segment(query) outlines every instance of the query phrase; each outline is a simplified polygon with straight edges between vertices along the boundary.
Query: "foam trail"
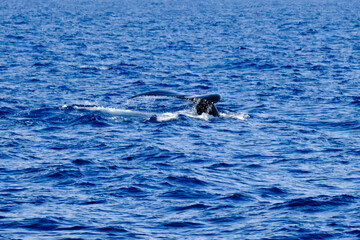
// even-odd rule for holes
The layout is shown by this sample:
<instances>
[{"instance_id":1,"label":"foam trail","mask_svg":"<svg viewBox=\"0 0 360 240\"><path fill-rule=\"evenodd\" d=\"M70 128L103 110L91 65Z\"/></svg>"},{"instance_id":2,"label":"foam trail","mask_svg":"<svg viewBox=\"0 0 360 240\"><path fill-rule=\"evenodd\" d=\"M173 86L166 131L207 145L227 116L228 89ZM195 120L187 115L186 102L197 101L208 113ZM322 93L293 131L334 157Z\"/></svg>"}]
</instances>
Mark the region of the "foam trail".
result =
<instances>
[{"instance_id":1,"label":"foam trail","mask_svg":"<svg viewBox=\"0 0 360 240\"><path fill-rule=\"evenodd\" d=\"M208 121L214 117L210 115L205 113L199 115L194 112L188 109L182 110L175 112L155 113L138 111L126 109L120 109L108 107L90 106L74 106L74 109L82 109L90 111L96 111L116 117L122 117L129 118L134 117L145 118L149 119L155 116L157 121L161 122L165 121L169 121L179 119L179 116L182 115L192 118L202 119L203 120ZM220 117L225 118L231 118L241 120L245 120L251 116L245 113L240 113L225 111L224 113L220 113ZM66 108L66 105L62 106Z\"/></svg>"},{"instance_id":2,"label":"foam trail","mask_svg":"<svg viewBox=\"0 0 360 240\"><path fill-rule=\"evenodd\" d=\"M157 114L154 113L146 112L134 111L136 110L121 109L105 107L99 107L97 106L93 107L89 107L75 106L74 109L84 109L90 111L97 111L114 116L134 117L142 117L149 118Z\"/></svg>"}]
</instances>

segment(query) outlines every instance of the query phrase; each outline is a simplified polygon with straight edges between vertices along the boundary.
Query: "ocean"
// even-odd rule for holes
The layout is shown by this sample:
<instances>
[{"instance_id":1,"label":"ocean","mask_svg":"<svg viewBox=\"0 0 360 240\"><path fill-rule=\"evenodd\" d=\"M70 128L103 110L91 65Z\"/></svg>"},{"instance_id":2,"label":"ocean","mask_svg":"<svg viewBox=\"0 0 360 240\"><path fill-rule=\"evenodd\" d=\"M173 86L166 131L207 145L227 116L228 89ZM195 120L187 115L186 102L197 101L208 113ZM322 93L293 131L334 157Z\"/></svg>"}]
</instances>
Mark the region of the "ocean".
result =
<instances>
[{"instance_id":1,"label":"ocean","mask_svg":"<svg viewBox=\"0 0 360 240\"><path fill-rule=\"evenodd\" d=\"M0 239L68 239L272 239L360 239L360 2L353 0L253 0L192 0L77 0L0 0ZM130 99L135 95L158 90L190 95L219 94L222 99L216 104L220 117L196 113L192 102L177 98L147 96Z\"/></svg>"}]
</instances>

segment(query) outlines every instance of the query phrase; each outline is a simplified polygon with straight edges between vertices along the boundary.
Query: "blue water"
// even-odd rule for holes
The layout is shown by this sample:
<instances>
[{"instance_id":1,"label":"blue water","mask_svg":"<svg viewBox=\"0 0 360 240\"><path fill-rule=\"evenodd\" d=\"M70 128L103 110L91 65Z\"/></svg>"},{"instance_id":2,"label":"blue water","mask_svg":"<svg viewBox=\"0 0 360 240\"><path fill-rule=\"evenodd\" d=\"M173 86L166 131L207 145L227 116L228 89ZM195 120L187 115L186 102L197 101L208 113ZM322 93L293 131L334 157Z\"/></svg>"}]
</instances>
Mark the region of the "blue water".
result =
<instances>
[{"instance_id":1,"label":"blue water","mask_svg":"<svg viewBox=\"0 0 360 240\"><path fill-rule=\"evenodd\" d=\"M61 0L0 0L0 239L360 239L360 2L353 0L248 1L232 0L218 1L126 0ZM198 116L191 103L177 99L147 97L127 99L133 95L152 90L163 90L189 94L219 93L222 98L217 105L221 115L218 119L205 114Z\"/></svg>"}]
</instances>

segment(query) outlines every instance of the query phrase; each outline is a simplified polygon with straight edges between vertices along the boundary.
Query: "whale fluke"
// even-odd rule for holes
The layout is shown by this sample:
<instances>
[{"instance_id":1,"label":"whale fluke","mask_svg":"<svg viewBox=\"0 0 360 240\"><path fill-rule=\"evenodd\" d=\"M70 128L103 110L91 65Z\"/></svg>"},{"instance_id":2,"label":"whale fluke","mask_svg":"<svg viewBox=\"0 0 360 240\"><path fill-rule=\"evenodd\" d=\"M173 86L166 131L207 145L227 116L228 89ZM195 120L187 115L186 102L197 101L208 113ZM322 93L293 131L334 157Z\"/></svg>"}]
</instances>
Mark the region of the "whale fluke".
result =
<instances>
[{"instance_id":1,"label":"whale fluke","mask_svg":"<svg viewBox=\"0 0 360 240\"><path fill-rule=\"evenodd\" d=\"M142 93L131 97L128 99L132 99L137 97L146 96L156 96L173 97L190 101L194 103L197 114L201 115L202 113L206 113L213 116L217 117L221 116L220 115L215 105L219 100L220 102L220 95L216 94L198 95L193 96L189 96L182 94L177 93L168 91L163 91L159 90L161 91L153 91Z\"/></svg>"}]
</instances>

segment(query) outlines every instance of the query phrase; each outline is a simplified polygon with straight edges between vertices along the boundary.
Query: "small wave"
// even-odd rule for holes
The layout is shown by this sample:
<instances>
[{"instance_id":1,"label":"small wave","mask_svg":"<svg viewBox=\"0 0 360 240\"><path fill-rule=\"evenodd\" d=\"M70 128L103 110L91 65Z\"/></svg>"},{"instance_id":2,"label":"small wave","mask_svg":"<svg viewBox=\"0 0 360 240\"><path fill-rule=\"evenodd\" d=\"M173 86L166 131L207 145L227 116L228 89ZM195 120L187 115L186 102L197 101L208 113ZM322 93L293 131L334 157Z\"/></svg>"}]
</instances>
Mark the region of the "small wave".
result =
<instances>
[{"instance_id":1,"label":"small wave","mask_svg":"<svg viewBox=\"0 0 360 240\"><path fill-rule=\"evenodd\" d=\"M87 160L79 159L75 159L77 160L73 160L72 163L79 166L91 164L92 162Z\"/></svg>"},{"instance_id":2,"label":"small wave","mask_svg":"<svg viewBox=\"0 0 360 240\"><path fill-rule=\"evenodd\" d=\"M169 176L168 175L167 180L173 183L180 184L180 185L184 185L193 187L206 185L207 183L203 181L196 178L193 178L185 176Z\"/></svg>"},{"instance_id":3,"label":"small wave","mask_svg":"<svg viewBox=\"0 0 360 240\"><path fill-rule=\"evenodd\" d=\"M287 208L299 210L305 212L316 212L328 210L329 208L333 208L347 205L356 201L356 197L344 194L345 195L331 196L333 197L329 196L322 195L315 197L300 198L296 199L292 199L283 203L275 204L275 206L271 209Z\"/></svg>"},{"instance_id":4,"label":"small wave","mask_svg":"<svg viewBox=\"0 0 360 240\"><path fill-rule=\"evenodd\" d=\"M106 119L102 118L101 116L92 114L88 114L88 115L81 116L73 121L73 125L85 124L89 124L93 126L103 127L104 126L108 126L107 122L106 124Z\"/></svg>"},{"instance_id":5,"label":"small wave","mask_svg":"<svg viewBox=\"0 0 360 240\"><path fill-rule=\"evenodd\" d=\"M236 201L248 201L252 200L252 197L239 193L235 193L233 194L232 194L222 198L222 199Z\"/></svg>"},{"instance_id":6,"label":"small wave","mask_svg":"<svg viewBox=\"0 0 360 240\"><path fill-rule=\"evenodd\" d=\"M48 231L55 230L58 228L59 224L59 222L53 219L49 218L30 218L32 219L27 219L19 223L13 225L14 228L16 228L20 227L33 230Z\"/></svg>"},{"instance_id":7,"label":"small wave","mask_svg":"<svg viewBox=\"0 0 360 240\"><path fill-rule=\"evenodd\" d=\"M179 189L177 190L169 191L164 193L160 195L161 198L170 199L210 199L214 197L212 194L204 191L197 191L183 190Z\"/></svg>"},{"instance_id":8,"label":"small wave","mask_svg":"<svg viewBox=\"0 0 360 240\"><path fill-rule=\"evenodd\" d=\"M79 67L80 69L91 70L100 70L102 71L109 70L109 67L105 66L101 66L85 65L80 65Z\"/></svg>"},{"instance_id":9,"label":"small wave","mask_svg":"<svg viewBox=\"0 0 360 240\"><path fill-rule=\"evenodd\" d=\"M178 222L173 222L165 223L164 225L165 227L176 228L183 228L187 227L191 228L198 227L202 226L204 224L193 222L183 221L185 222L180 221Z\"/></svg>"},{"instance_id":10,"label":"small wave","mask_svg":"<svg viewBox=\"0 0 360 240\"><path fill-rule=\"evenodd\" d=\"M127 233L128 231L126 229L117 227L109 226L107 227L98 228L97 230L102 232L113 233Z\"/></svg>"},{"instance_id":11,"label":"small wave","mask_svg":"<svg viewBox=\"0 0 360 240\"><path fill-rule=\"evenodd\" d=\"M189 205L178 207L174 207L173 209L174 211L178 211L195 210L201 210L210 208L210 206L208 205L206 205L198 203L196 204Z\"/></svg>"}]
</instances>

